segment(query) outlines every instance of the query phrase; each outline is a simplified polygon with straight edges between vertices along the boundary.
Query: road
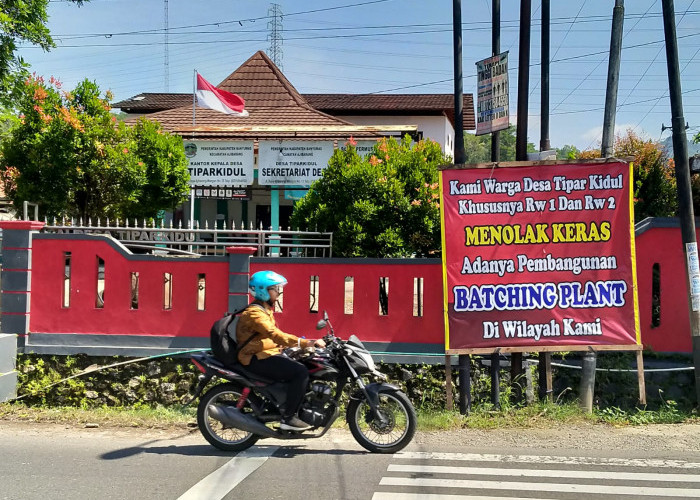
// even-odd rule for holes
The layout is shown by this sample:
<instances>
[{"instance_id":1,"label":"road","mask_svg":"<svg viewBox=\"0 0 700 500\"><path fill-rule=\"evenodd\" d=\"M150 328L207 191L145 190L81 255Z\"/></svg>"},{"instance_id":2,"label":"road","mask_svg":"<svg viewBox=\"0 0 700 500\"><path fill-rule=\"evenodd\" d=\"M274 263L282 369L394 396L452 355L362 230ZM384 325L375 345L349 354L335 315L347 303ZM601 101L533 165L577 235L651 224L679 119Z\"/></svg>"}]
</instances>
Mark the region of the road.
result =
<instances>
[{"instance_id":1,"label":"road","mask_svg":"<svg viewBox=\"0 0 700 500\"><path fill-rule=\"evenodd\" d=\"M184 500L249 499L446 500L557 499L700 498L700 425L656 426L617 429L608 426L560 427L548 429L499 429L491 431L466 430L451 432L419 433L413 443L403 451L389 456L366 453L345 430L335 429L321 439L295 442L266 440L242 454L221 453L208 445L196 430L172 429L167 430L83 428L52 424L35 424L0 421L0 499L23 500L80 499L180 499Z\"/></svg>"}]
</instances>

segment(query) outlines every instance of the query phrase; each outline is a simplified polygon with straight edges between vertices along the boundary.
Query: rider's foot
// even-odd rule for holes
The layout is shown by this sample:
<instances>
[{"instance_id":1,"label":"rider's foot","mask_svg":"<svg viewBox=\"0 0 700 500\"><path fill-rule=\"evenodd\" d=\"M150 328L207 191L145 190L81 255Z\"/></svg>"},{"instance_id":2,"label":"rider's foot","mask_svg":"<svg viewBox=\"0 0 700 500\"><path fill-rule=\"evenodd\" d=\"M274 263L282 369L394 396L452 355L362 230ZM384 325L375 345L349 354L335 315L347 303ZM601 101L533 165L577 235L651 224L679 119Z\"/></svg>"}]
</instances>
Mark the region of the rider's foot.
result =
<instances>
[{"instance_id":1,"label":"rider's foot","mask_svg":"<svg viewBox=\"0 0 700 500\"><path fill-rule=\"evenodd\" d=\"M313 427L295 416L291 416L283 419L280 424L280 429L294 431L301 431L306 430Z\"/></svg>"}]
</instances>

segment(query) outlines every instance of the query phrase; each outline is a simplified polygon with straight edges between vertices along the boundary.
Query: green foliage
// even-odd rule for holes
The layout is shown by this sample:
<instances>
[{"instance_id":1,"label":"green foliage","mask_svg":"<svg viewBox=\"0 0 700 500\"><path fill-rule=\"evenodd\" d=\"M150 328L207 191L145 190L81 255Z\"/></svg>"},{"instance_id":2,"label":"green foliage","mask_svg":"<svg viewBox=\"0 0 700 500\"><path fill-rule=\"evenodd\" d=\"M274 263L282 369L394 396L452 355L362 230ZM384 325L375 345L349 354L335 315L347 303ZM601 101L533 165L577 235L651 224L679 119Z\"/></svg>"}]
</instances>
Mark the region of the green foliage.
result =
<instances>
[{"instance_id":1,"label":"green foliage","mask_svg":"<svg viewBox=\"0 0 700 500\"><path fill-rule=\"evenodd\" d=\"M555 148L557 154L556 157L558 159L576 159L580 152L574 145L565 145L561 148Z\"/></svg>"},{"instance_id":2,"label":"green foliage","mask_svg":"<svg viewBox=\"0 0 700 500\"><path fill-rule=\"evenodd\" d=\"M628 130L625 136L617 136L614 146L614 156L621 158L632 157L634 184L633 188L635 221L640 221L648 217L670 217L675 215L678 207L676 181L673 160L669 159L662 146L658 143L651 140L646 140L635 134L632 130ZM600 150L580 151L577 158L600 158Z\"/></svg>"},{"instance_id":3,"label":"green foliage","mask_svg":"<svg viewBox=\"0 0 700 500\"><path fill-rule=\"evenodd\" d=\"M491 146L492 134L487 134L478 136L465 132L464 137L466 159L465 163L469 164L476 163L491 162ZM500 131L499 136L499 161L515 161L516 157L516 128L510 125L508 128ZM527 142L527 152L536 152L537 150L533 143Z\"/></svg>"},{"instance_id":4,"label":"green foliage","mask_svg":"<svg viewBox=\"0 0 700 500\"><path fill-rule=\"evenodd\" d=\"M4 97L11 92L15 82L15 76L26 71L27 65L22 59L15 54L18 43L29 43L38 46L47 51L55 46L47 27L48 18L47 7L50 0L1 0L0 5L0 96ZM70 0L79 5L83 4L83 0Z\"/></svg>"},{"instance_id":5,"label":"green foliage","mask_svg":"<svg viewBox=\"0 0 700 500\"><path fill-rule=\"evenodd\" d=\"M172 359L164 358L158 361L144 361L101 369L117 362L123 362L124 358L76 356L49 356L20 354L17 361L18 383L18 394L24 404L46 406L68 406L86 409L104 407L133 407L152 408L157 406L179 403L187 399L197 379L196 368L186 359Z\"/></svg>"},{"instance_id":6,"label":"green foliage","mask_svg":"<svg viewBox=\"0 0 700 500\"><path fill-rule=\"evenodd\" d=\"M17 105L19 120L10 130L1 147L0 174L6 193L19 211L24 201L38 203L41 216L98 218L154 217L159 210L173 208L187 197L189 176L181 138L165 133L159 124L142 119L132 128L118 121L110 112L110 92L103 98L96 83L84 80L71 92L62 91L60 82L52 77L47 84L42 77L26 77Z\"/></svg>"},{"instance_id":7,"label":"green foliage","mask_svg":"<svg viewBox=\"0 0 700 500\"><path fill-rule=\"evenodd\" d=\"M296 203L291 221L294 226L303 229L333 230L333 255L341 257L394 257L439 255L440 235L438 176L437 167L448 161L437 143L425 139L413 144L407 136L400 143L393 139L378 141L373 153L361 158L351 143L346 150L336 150L324 172L323 177L313 184L305 197Z\"/></svg>"}]
</instances>

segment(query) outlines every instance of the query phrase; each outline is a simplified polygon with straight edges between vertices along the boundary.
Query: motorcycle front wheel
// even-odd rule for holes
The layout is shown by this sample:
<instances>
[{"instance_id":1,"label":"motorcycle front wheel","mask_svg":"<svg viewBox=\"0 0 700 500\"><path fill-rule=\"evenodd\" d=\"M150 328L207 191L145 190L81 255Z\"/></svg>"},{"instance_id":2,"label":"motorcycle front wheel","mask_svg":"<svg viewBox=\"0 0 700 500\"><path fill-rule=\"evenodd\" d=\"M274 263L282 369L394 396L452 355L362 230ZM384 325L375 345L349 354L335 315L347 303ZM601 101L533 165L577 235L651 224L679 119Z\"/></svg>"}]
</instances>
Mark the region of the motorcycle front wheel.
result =
<instances>
[{"instance_id":1,"label":"motorcycle front wheel","mask_svg":"<svg viewBox=\"0 0 700 500\"><path fill-rule=\"evenodd\" d=\"M406 395L400 391L387 389L379 391L378 397L379 401L378 410L383 419L377 418L365 398L353 399L349 402L347 410L347 421L352 435L360 445L371 452L378 453L394 453L404 448L412 439L416 429L417 419L414 408Z\"/></svg>"},{"instance_id":2,"label":"motorcycle front wheel","mask_svg":"<svg viewBox=\"0 0 700 500\"><path fill-rule=\"evenodd\" d=\"M228 426L212 417L208 409L213 405L236 406L242 394L242 389L235 384L219 384L206 392L201 398L197 410L197 421L199 430L208 442L218 449L225 451L243 451L254 445L258 441L259 436L243 430ZM253 412L250 401L246 401L241 411L248 414Z\"/></svg>"}]
</instances>

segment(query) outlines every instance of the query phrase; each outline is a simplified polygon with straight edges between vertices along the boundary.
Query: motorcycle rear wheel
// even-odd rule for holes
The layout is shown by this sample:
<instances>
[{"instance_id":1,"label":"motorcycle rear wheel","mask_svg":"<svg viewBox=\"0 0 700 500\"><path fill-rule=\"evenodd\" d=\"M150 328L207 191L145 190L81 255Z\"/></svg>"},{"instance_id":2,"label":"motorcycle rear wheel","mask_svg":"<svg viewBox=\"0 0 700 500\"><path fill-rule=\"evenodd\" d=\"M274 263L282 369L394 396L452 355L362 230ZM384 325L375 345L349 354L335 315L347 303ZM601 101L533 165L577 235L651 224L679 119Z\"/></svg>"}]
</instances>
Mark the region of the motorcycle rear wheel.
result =
<instances>
[{"instance_id":1,"label":"motorcycle rear wheel","mask_svg":"<svg viewBox=\"0 0 700 500\"><path fill-rule=\"evenodd\" d=\"M352 435L360 445L371 452L378 453L394 453L402 449L410 443L416 430L417 419L414 408L408 398L403 392L394 390L379 390L379 412L386 418L384 423L375 417L369 404L364 398L352 399L349 403L347 409L347 420Z\"/></svg>"},{"instance_id":2,"label":"motorcycle rear wheel","mask_svg":"<svg viewBox=\"0 0 700 500\"><path fill-rule=\"evenodd\" d=\"M254 445L260 437L250 432L228 426L213 418L209 413L209 406L214 405L226 405L235 407L242 394L242 388L234 384L227 383L215 386L204 394L201 398L197 410L197 421L199 430L207 441L219 450L239 452L247 449ZM246 413L254 413L249 399L240 411Z\"/></svg>"}]
</instances>

